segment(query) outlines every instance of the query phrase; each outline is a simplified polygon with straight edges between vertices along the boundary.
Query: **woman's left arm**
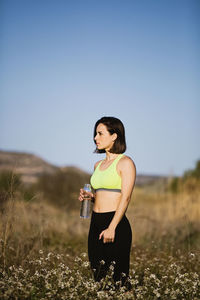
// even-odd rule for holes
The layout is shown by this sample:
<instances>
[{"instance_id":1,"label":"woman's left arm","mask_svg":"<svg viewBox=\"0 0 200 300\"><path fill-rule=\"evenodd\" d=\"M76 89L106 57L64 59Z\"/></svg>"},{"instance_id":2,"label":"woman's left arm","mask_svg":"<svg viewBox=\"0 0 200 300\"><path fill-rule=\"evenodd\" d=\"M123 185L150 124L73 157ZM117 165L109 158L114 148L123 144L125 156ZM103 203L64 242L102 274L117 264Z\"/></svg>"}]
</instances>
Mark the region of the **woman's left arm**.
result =
<instances>
[{"instance_id":1,"label":"woman's left arm","mask_svg":"<svg viewBox=\"0 0 200 300\"><path fill-rule=\"evenodd\" d=\"M103 239L104 243L112 241L113 242L114 242L115 232L115 230L118 224L126 211L130 201L135 182L136 176L136 168L134 163L131 158L127 157L124 157L119 163L119 168L121 176L122 183L121 188L121 198L118 206L114 216L109 226L106 230L102 231L99 237L100 240L103 235Z\"/></svg>"}]
</instances>

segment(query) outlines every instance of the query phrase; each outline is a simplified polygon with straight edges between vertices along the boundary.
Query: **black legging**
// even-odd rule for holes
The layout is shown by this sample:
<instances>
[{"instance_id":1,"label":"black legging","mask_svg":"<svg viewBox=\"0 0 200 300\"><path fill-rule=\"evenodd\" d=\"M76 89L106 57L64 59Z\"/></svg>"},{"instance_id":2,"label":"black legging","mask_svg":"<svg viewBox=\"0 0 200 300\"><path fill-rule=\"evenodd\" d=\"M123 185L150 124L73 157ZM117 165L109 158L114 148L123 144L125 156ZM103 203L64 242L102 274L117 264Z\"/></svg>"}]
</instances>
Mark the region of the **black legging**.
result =
<instances>
[{"instance_id":1,"label":"black legging","mask_svg":"<svg viewBox=\"0 0 200 300\"><path fill-rule=\"evenodd\" d=\"M88 254L91 267L93 271L95 281L99 281L105 277L111 263L115 260L114 269L114 273L113 278L115 282L121 280L123 285L126 280L129 274L130 250L131 249L132 235L131 227L128 220L126 216L124 215L118 224L115 231L115 237L114 242L103 243L103 237L99 240L100 233L108 227L116 211L101 213L97 213L93 211L92 214L89 233L88 238ZM105 261L104 265L101 261Z\"/></svg>"}]
</instances>

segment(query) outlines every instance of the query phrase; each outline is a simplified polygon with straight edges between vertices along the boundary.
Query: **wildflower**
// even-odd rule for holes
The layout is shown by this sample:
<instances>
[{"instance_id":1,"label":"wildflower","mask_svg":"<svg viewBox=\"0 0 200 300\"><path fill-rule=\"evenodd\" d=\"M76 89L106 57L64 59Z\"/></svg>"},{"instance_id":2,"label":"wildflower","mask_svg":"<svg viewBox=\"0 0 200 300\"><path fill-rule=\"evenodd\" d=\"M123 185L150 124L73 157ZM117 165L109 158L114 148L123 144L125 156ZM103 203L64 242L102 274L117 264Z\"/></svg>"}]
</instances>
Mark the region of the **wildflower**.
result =
<instances>
[{"instance_id":1,"label":"wildflower","mask_svg":"<svg viewBox=\"0 0 200 300\"><path fill-rule=\"evenodd\" d=\"M40 275L38 271L36 270L35 274L34 275L38 277L40 276L38 275Z\"/></svg>"},{"instance_id":2,"label":"wildflower","mask_svg":"<svg viewBox=\"0 0 200 300\"><path fill-rule=\"evenodd\" d=\"M104 259L103 261L102 259L100 262L101 265L104 265L105 263Z\"/></svg>"},{"instance_id":3,"label":"wildflower","mask_svg":"<svg viewBox=\"0 0 200 300\"><path fill-rule=\"evenodd\" d=\"M170 291L169 288L167 288L164 293L167 294L169 294Z\"/></svg>"},{"instance_id":4,"label":"wildflower","mask_svg":"<svg viewBox=\"0 0 200 300\"><path fill-rule=\"evenodd\" d=\"M156 278L155 274L151 274L150 277L151 278L156 279Z\"/></svg>"},{"instance_id":5,"label":"wildflower","mask_svg":"<svg viewBox=\"0 0 200 300\"><path fill-rule=\"evenodd\" d=\"M114 266L112 265L111 264L109 268L112 272L114 270Z\"/></svg>"},{"instance_id":6,"label":"wildflower","mask_svg":"<svg viewBox=\"0 0 200 300\"><path fill-rule=\"evenodd\" d=\"M52 285L50 283L46 283L45 285L46 289L52 290L50 289L52 289Z\"/></svg>"},{"instance_id":7,"label":"wildflower","mask_svg":"<svg viewBox=\"0 0 200 300\"><path fill-rule=\"evenodd\" d=\"M59 266L61 269L65 269L65 265L62 263L60 263Z\"/></svg>"},{"instance_id":8,"label":"wildflower","mask_svg":"<svg viewBox=\"0 0 200 300\"><path fill-rule=\"evenodd\" d=\"M83 265L83 267L87 267L85 268L89 267L89 262L84 262Z\"/></svg>"},{"instance_id":9,"label":"wildflower","mask_svg":"<svg viewBox=\"0 0 200 300\"><path fill-rule=\"evenodd\" d=\"M77 255L74 260L76 261L74 262L79 262L83 260L79 257Z\"/></svg>"},{"instance_id":10,"label":"wildflower","mask_svg":"<svg viewBox=\"0 0 200 300\"><path fill-rule=\"evenodd\" d=\"M84 258L86 258L87 254L85 252L80 255Z\"/></svg>"}]
</instances>

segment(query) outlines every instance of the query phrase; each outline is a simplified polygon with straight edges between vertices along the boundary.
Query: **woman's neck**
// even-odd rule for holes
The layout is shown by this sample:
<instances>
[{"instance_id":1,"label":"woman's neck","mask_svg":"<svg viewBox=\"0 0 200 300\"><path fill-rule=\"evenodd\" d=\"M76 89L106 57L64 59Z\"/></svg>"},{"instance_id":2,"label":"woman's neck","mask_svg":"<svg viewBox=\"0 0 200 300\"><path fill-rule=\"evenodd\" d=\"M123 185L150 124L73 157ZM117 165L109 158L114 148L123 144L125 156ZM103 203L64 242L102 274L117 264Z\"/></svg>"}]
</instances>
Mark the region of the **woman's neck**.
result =
<instances>
[{"instance_id":1,"label":"woman's neck","mask_svg":"<svg viewBox=\"0 0 200 300\"><path fill-rule=\"evenodd\" d=\"M108 161L114 160L119 154L113 153L109 153L111 152L106 151L106 156L105 160Z\"/></svg>"}]
</instances>

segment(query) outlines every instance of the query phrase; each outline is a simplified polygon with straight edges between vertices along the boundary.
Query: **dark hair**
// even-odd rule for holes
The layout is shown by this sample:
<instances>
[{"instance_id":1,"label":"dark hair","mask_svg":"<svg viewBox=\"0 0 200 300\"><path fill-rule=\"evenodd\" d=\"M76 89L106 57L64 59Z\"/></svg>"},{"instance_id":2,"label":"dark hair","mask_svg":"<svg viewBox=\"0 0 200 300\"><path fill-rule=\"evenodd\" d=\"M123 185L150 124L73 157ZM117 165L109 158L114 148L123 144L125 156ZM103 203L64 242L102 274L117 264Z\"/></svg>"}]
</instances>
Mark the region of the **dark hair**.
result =
<instances>
[{"instance_id":1,"label":"dark hair","mask_svg":"<svg viewBox=\"0 0 200 300\"><path fill-rule=\"evenodd\" d=\"M100 123L105 125L107 128L107 129L111 135L115 133L117 134L117 137L112 147L109 151L109 152L118 154L123 153L126 151L125 131L123 123L117 118L113 117L103 117L97 121L94 128L94 139L96 135L96 131L97 127ZM105 153L105 151L104 149L100 150L96 148L94 152L97 153Z\"/></svg>"}]
</instances>

